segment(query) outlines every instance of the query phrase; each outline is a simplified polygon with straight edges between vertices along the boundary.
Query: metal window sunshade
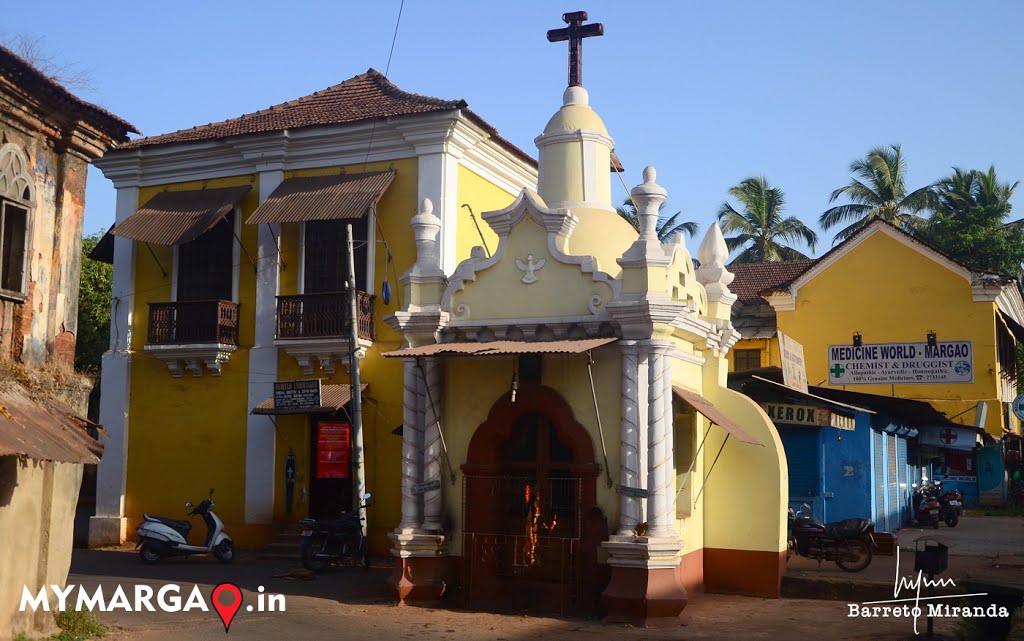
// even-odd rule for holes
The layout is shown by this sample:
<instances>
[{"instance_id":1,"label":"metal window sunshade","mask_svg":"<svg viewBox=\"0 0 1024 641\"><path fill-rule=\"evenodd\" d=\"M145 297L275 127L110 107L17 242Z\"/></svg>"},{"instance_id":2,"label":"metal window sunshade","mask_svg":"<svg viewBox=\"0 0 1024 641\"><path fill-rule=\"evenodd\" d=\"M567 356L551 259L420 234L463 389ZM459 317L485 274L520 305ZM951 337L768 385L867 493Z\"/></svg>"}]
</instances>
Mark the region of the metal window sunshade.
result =
<instances>
[{"instance_id":1,"label":"metal window sunshade","mask_svg":"<svg viewBox=\"0 0 1024 641\"><path fill-rule=\"evenodd\" d=\"M225 218L251 189L251 185L236 187L181 191L169 191L158 193L122 222L110 230L111 234L136 241L164 245L173 245L185 243L197 238L215 226Z\"/></svg>"},{"instance_id":2,"label":"metal window sunshade","mask_svg":"<svg viewBox=\"0 0 1024 641\"><path fill-rule=\"evenodd\" d=\"M378 202L394 179L396 171L290 178L283 181L257 209L246 223L251 224L297 222L323 220L356 219L364 216L370 207Z\"/></svg>"}]
</instances>

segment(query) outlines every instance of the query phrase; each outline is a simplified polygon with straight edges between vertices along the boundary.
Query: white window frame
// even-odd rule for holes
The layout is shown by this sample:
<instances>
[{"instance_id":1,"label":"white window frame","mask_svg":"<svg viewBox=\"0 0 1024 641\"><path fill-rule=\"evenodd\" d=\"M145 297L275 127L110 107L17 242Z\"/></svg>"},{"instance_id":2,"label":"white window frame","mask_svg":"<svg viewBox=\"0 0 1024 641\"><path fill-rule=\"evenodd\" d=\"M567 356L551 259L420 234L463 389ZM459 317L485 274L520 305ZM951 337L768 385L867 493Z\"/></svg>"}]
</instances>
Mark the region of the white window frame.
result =
<instances>
[{"instance_id":1,"label":"white window frame","mask_svg":"<svg viewBox=\"0 0 1024 641\"><path fill-rule=\"evenodd\" d=\"M367 293L373 295L375 286L374 277L376 234L376 206L372 204L366 215L367 221L367 254L365 267ZM297 295L305 295L304 282L305 273L306 222L302 221L298 223L299 243L297 276L298 280L296 290ZM360 240L353 239L354 243Z\"/></svg>"}]
</instances>

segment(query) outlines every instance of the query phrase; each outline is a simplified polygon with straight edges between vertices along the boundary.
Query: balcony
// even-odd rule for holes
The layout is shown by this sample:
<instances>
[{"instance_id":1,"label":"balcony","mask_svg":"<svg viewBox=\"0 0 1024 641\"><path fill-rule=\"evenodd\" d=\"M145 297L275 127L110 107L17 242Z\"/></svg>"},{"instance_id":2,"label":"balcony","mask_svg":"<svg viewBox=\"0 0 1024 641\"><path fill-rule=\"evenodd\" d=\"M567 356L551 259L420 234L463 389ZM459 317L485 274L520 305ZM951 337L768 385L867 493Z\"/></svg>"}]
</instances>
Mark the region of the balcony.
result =
<instances>
[{"instance_id":1,"label":"balcony","mask_svg":"<svg viewBox=\"0 0 1024 641\"><path fill-rule=\"evenodd\" d=\"M222 364L226 362L238 344L239 305L233 302L221 300L150 303L147 343L144 350L165 362L173 377L182 377L186 371L197 377L202 376L204 364L214 376L219 376Z\"/></svg>"},{"instance_id":2,"label":"balcony","mask_svg":"<svg viewBox=\"0 0 1024 641\"><path fill-rule=\"evenodd\" d=\"M328 374L333 374L337 363L348 364L349 352L349 327L350 317L348 297L344 291L284 296L277 296L277 320L275 344L294 357L307 375L312 375L317 364ZM357 291L356 316L358 343L356 350L357 357L361 358L374 339L374 295Z\"/></svg>"}]
</instances>

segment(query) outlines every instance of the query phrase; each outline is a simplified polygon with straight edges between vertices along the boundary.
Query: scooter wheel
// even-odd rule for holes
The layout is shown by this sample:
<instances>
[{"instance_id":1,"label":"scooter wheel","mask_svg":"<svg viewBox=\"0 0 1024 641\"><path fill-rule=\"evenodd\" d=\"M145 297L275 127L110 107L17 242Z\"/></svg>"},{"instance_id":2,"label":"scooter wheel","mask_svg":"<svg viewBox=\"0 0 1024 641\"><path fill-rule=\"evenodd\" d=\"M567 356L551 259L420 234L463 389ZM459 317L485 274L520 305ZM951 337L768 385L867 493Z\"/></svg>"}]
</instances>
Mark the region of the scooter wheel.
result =
<instances>
[{"instance_id":1,"label":"scooter wheel","mask_svg":"<svg viewBox=\"0 0 1024 641\"><path fill-rule=\"evenodd\" d=\"M151 565L158 563L163 558L163 546L157 543L150 541L145 541L142 545L140 551L140 558L143 563Z\"/></svg>"},{"instance_id":2,"label":"scooter wheel","mask_svg":"<svg viewBox=\"0 0 1024 641\"><path fill-rule=\"evenodd\" d=\"M214 557L221 562L228 564L233 562L234 556L233 544L229 541L225 540L215 547L213 551Z\"/></svg>"},{"instance_id":3,"label":"scooter wheel","mask_svg":"<svg viewBox=\"0 0 1024 641\"><path fill-rule=\"evenodd\" d=\"M300 555L302 564L305 568L314 572L320 571L326 567L328 563L327 559L322 557L318 559L314 546L307 541L303 541L300 547Z\"/></svg>"},{"instance_id":4,"label":"scooter wheel","mask_svg":"<svg viewBox=\"0 0 1024 641\"><path fill-rule=\"evenodd\" d=\"M954 527L958 524L959 518L955 511L950 513L945 516L945 522L948 527Z\"/></svg>"}]
</instances>

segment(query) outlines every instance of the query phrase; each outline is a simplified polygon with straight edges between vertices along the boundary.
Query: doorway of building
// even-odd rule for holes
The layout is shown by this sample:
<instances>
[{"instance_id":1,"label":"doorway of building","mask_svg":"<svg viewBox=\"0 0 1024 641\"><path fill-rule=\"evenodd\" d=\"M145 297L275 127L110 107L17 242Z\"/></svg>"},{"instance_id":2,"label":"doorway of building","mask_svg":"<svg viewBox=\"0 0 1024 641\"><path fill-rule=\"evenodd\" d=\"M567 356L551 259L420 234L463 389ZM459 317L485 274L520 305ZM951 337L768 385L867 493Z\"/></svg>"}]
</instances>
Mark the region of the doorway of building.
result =
<instances>
[{"instance_id":1,"label":"doorway of building","mask_svg":"<svg viewBox=\"0 0 1024 641\"><path fill-rule=\"evenodd\" d=\"M351 509L352 503L350 431L347 419L336 415L325 417L312 417L310 421L310 473L309 517L319 519L329 519Z\"/></svg>"},{"instance_id":2,"label":"doorway of building","mask_svg":"<svg viewBox=\"0 0 1024 641\"><path fill-rule=\"evenodd\" d=\"M598 576L596 553L598 544L607 537L607 524L596 504L596 466L592 441L586 429L575 421L567 404L557 392L539 385L521 386L514 404L508 394L494 405L487 421L477 429L471 441L464 473L464 559L466 566L466 593L472 607L580 614L594 613L603 583Z\"/></svg>"}]
</instances>

